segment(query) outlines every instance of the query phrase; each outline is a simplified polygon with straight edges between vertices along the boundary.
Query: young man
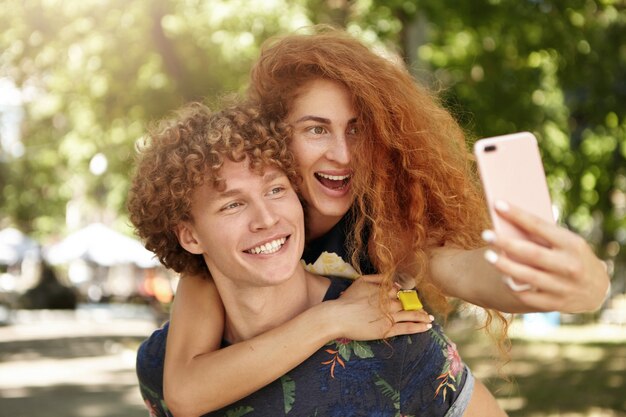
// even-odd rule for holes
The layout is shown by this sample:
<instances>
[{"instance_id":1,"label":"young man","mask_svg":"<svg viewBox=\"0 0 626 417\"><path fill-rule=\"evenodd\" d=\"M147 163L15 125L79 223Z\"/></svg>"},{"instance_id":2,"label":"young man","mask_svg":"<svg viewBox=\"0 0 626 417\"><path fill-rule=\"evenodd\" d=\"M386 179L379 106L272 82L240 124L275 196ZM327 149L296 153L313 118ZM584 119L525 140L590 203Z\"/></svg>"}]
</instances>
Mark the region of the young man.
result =
<instances>
[{"instance_id":1,"label":"young man","mask_svg":"<svg viewBox=\"0 0 626 417\"><path fill-rule=\"evenodd\" d=\"M200 314L222 314L224 318L223 340L205 342L222 346L221 352L231 349L310 349L311 356L287 374L268 376L265 387L209 415L307 416L312 415L394 415L447 416L474 415L504 416L489 392L473 389L473 377L458 355L454 346L423 311L405 311L392 293L381 311L377 290L368 291L368 282L353 284L366 289L340 297L352 281L322 277L305 271L300 261L305 242L302 206L292 185L298 178L282 127L268 124L261 118L253 105L239 105L212 114L205 106L195 104L183 110L175 120L153 132L148 143L141 149L129 201L131 220L148 248L155 252L164 265L177 271L193 274L208 271L223 302L224 311L207 306ZM153 416L171 416L163 397L163 351L168 330L167 324L142 345L138 354L137 369L142 394ZM294 339L289 345L272 343L272 329L286 324L310 327L311 340ZM243 361L224 361L222 375L229 380L255 375L255 363L248 363ZM369 342L356 342L413 333L431 329L419 334ZM481 409L472 414L470 400Z\"/></svg>"}]
</instances>

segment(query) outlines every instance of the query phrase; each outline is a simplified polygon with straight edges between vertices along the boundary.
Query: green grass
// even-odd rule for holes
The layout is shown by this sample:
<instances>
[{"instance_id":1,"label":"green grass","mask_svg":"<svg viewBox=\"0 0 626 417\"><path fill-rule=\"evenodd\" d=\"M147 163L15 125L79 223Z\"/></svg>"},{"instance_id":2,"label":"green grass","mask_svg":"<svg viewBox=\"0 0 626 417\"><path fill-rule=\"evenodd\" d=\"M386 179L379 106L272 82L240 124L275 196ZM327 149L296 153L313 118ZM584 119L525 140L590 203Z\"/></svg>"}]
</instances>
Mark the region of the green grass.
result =
<instances>
[{"instance_id":1,"label":"green grass","mask_svg":"<svg viewBox=\"0 0 626 417\"><path fill-rule=\"evenodd\" d=\"M449 326L447 332L457 344L462 357L479 379L485 383L511 417L542 417L551 416L584 417L605 417L626 416L626 327L620 327L564 325L538 334L530 334L516 321L509 334L512 340L511 361L499 370L503 362L493 357L498 353L492 348L493 342L480 331L475 331L457 320Z\"/></svg>"}]
</instances>

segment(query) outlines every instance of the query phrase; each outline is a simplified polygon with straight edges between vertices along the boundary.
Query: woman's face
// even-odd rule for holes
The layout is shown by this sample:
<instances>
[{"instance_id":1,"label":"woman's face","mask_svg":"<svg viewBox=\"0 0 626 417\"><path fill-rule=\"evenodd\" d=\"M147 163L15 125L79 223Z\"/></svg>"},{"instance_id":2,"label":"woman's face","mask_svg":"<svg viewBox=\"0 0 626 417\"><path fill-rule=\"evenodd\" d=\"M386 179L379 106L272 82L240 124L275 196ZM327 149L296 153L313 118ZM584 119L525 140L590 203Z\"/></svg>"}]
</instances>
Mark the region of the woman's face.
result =
<instances>
[{"instance_id":1,"label":"woman's face","mask_svg":"<svg viewBox=\"0 0 626 417\"><path fill-rule=\"evenodd\" d=\"M286 121L293 127L293 137L291 143L291 149L296 158L303 181L301 185L301 194L307 204L307 221L310 238L315 238L325 233L336 224L349 209L352 203L352 194L350 188L350 182L352 174L350 148L357 135L357 115L351 104L350 95L346 87L337 82L323 79L316 79L301 86Z\"/></svg>"}]
</instances>

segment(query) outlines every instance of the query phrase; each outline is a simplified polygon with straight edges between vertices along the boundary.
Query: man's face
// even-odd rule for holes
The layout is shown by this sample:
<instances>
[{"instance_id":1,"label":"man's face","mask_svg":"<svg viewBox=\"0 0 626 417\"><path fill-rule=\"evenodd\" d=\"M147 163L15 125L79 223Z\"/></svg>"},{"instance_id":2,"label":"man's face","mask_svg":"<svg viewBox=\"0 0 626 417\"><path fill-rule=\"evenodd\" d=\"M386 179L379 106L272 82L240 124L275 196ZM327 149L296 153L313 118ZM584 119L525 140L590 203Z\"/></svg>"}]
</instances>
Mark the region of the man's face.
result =
<instances>
[{"instance_id":1,"label":"man's face","mask_svg":"<svg viewBox=\"0 0 626 417\"><path fill-rule=\"evenodd\" d=\"M220 173L225 180L225 188L219 191L211 183L205 184L197 189L192 200L192 221L187 226L192 245L183 244L184 234L181 243L190 253L202 253L214 280L230 280L236 286L241 287L277 285L291 278L296 270L304 247L304 224L302 206L286 175L275 167L266 167L262 176L250 171L247 160L237 163L226 159Z\"/></svg>"}]
</instances>

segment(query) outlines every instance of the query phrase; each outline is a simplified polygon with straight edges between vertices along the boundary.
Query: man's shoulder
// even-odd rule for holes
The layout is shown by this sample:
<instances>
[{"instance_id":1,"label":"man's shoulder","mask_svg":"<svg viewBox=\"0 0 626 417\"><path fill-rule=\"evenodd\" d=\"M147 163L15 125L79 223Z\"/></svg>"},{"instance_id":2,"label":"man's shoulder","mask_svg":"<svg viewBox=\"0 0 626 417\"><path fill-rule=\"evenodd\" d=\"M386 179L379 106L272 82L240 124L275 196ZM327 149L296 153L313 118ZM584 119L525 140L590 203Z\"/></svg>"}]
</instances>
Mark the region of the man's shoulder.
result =
<instances>
[{"instance_id":1,"label":"man's shoulder","mask_svg":"<svg viewBox=\"0 0 626 417\"><path fill-rule=\"evenodd\" d=\"M340 296L342 292L346 290L353 282L354 280L336 276L330 275L326 275L330 280L330 284L324 297L323 301L335 300Z\"/></svg>"},{"instance_id":2,"label":"man's shoulder","mask_svg":"<svg viewBox=\"0 0 626 417\"><path fill-rule=\"evenodd\" d=\"M144 355L149 357L157 355L165 354L165 345L167 340L167 336L169 328L169 322L166 322L163 326L153 331L151 335L141 343L138 352L138 356L142 356Z\"/></svg>"},{"instance_id":3,"label":"man's shoulder","mask_svg":"<svg viewBox=\"0 0 626 417\"><path fill-rule=\"evenodd\" d=\"M140 345L137 353L136 368L137 376L141 385L148 387L152 390L162 393L162 386L165 352L169 323L165 323L161 328L157 329L145 340Z\"/></svg>"}]
</instances>

